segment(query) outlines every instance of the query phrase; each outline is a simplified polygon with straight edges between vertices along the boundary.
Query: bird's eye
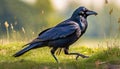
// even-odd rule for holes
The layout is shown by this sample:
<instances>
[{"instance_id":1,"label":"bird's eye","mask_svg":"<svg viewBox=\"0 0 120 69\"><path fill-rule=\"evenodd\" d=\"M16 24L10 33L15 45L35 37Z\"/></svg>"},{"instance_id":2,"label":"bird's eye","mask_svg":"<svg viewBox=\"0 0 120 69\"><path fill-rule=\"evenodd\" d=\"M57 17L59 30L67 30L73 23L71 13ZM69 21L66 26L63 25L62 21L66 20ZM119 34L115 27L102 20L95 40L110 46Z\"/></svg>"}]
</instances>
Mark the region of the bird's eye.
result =
<instances>
[{"instance_id":1,"label":"bird's eye","mask_svg":"<svg viewBox=\"0 0 120 69\"><path fill-rule=\"evenodd\" d=\"M84 14L83 10L81 13L82 14Z\"/></svg>"},{"instance_id":2,"label":"bird's eye","mask_svg":"<svg viewBox=\"0 0 120 69\"><path fill-rule=\"evenodd\" d=\"M86 11L86 8L83 8L83 11Z\"/></svg>"},{"instance_id":3,"label":"bird's eye","mask_svg":"<svg viewBox=\"0 0 120 69\"><path fill-rule=\"evenodd\" d=\"M83 15L84 13L82 10L79 14L79 15Z\"/></svg>"},{"instance_id":4,"label":"bird's eye","mask_svg":"<svg viewBox=\"0 0 120 69\"><path fill-rule=\"evenodd\" d=\"M85 8L84 9L83 7L83 11L86 12L89 10Z\"/></svg>"}]
</instances>

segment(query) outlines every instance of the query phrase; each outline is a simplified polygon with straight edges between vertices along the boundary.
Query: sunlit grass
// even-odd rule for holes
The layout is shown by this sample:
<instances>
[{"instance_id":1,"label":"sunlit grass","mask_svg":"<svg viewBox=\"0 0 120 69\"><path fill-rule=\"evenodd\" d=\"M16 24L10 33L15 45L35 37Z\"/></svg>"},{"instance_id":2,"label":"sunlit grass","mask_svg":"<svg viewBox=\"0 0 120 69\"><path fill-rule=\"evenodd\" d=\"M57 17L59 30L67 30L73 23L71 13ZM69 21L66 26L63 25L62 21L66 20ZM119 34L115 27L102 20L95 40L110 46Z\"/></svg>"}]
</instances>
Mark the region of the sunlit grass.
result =
<instances>
[{"instance_id":1,"label":"sunlit grass","mask_svg":"<svg viewBox=\"0 0 120 69\"><path fill-rule=\"evenodd\" d=\"M91 58L84 59L80 57L76 62L75 57L77 56L71 56L65 55L62 51L60 55L56 55L60 62L58 65L50 53L50 48L46 47L33 50L32 50L17 58L12 57L13 54L18 51L22 49L22 45L26 44L24 43L26 42L14 42L9 44L0 45L0 69L97 69L95 68L103 69L105 68L107 64L115 64L119 65L120 63L119 59L120 57L120 49L117 45L113 47L109 47L105 48L101 47L102 48L97 47L99 48L89 48L85 46L73 46L70 48L70 52L77 52L87 55L91 56L89 57Z\"/></svg>"}]
</instances>

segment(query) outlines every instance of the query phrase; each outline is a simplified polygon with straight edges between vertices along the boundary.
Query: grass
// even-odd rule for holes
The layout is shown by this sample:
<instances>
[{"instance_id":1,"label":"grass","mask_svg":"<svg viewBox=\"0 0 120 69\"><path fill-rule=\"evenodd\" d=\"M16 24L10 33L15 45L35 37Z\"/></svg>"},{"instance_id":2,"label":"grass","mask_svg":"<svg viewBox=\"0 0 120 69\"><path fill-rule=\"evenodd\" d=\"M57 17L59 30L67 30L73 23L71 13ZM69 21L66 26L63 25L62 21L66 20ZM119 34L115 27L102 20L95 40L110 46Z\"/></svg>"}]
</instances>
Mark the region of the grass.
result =
<instances>
[{"instance_id":1,"label":"grass","mask_svg":"<svg viewBox=\"0 0 120 69\"><path fill-rule=\"evenodd\" d=\"M60 62L58 65L53 58L50 53L50 48L42 48L34 50L32 50L28 52L20 57L16 58L12 57L13 54L18 51L22 49L22 45L26 44L23 42L19 42L20 41L24 41L29 40L29 36L33 36L32 37L36 36L33 31L25 31L27 30L23 28L25 27L21 27L21 32L14 29L14 25L11 24L6 21L4 24L5 24L6 31L6 35L3 35L2 38L5 39L5 38L8 40L0 40L0 69L120 69L120 43L112 42L106 42L105 44L101 44L103 45L102 47L100 46L97 48L90 48L83 46L74 46L70 48L70 52L79 52L83 54L88 55L91 57L86 59L80 58L76 61L75 58L75 56L70 56L64 55L63 51L60 55L57 55L57 59L58 58ZM105 12L109 14L105 16L107 16L110 17L105 20L110 20L109 26L109 30L108 31L110 36L112 32L110 31L113 30L114 30L113 25L112 23L116 21L111 20L111 17L115 17L111 15L113 15L115 9L113 9L111 5L108 1L109 0L105 0L105 10L106 8ZM17 41L17 42L9 43L9 39L11 41ZM88 43L90 46L90 43L93 41L89 40L89 44L87 41L86 44ZM118 23L120 23L120 19L118 17ZM30 34L26 34L29 32ZM119 32L120 29L118 29ZM30 35L31 33L33 35ZM23 39L20 38L23 37ZM119 28L120 28L120 26L118 27ZM53 25L52 23L51 25ZM103 25L102 26L103 28ZM8 29L9 28L11 29ZM12 31L9 31L10 30ZM4 44L5 43L7 44ZM110 46L112 47L109 47ZM105 48L106 47L108 48Z\"/></svg>"},{"instance_id":2,"label":"grass","mask_svg":"<svg viewBox=\"0 0 120 69\"><path fill-rule=\"evenodd\" d=\"M80 58L76 61L75 58L75 56L70 56L64 55L63 51L60 55L57 55L57 59L58 58L60 62L58 65L53 58L50 53L50 48L47 48L47 47L34 50L32 50L28 52L20 57L16 58L12 57L13 54L19 50L22 49L22 45L24 45L24 42L15 42L11 43L2 45L0 45L0 69L108 69L106 68L110 65L108 64L115 65L120 65L120 48L117 46L105 48L90 48L83 46L71 46L70 51L71 52L79 52L83 54L88 55L91 57L86 59Z\"/></svg>"}]
</instances>

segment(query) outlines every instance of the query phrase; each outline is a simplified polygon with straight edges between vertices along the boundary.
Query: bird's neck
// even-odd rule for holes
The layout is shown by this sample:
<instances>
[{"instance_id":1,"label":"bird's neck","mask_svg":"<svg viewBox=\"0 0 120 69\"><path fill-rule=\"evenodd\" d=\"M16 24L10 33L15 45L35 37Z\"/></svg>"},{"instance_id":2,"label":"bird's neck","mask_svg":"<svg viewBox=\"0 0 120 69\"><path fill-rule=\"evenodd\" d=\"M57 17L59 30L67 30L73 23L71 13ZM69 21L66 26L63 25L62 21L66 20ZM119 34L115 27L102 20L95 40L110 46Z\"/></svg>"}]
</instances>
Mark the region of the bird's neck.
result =
<instances>
[{"instance_id":1,"label":"bird's neck","mask_svg":"<svg viewBox=\"0 0 120 69\"><path fill-rule=\"evenodd\" d=\"M82 31L83 32L85 32L87 28L88 24L87 22L87 18L81 17L82 16L74 18L69 18L71 19L79 24L80 28Z\"/></svg>"}]
</instances>

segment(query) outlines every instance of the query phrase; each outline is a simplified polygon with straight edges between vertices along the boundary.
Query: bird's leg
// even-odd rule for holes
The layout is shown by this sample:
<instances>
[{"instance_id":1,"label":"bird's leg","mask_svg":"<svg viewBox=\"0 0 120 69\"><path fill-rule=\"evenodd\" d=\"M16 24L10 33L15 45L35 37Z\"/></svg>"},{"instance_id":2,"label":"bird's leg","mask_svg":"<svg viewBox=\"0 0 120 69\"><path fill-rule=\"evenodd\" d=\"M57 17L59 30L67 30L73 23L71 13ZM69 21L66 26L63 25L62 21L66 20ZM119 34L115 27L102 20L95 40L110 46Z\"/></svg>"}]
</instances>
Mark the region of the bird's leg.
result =
<instances>
[{"instance_id":1,"label":"bird's leg","mask_svg":"<svg viewBox=\"0 0 120 69\"><path fill-rule=\"evenodd\" d=\"M62 48L59 48L56 53L56 55L60 55Z\"/></svg>"},{"instance_id":2,"label":"bird's leg","mask_svg":"<svg viewBox=\"0 0 120 69\"><path fill-rule=\"evenodd\" d=\"M78 55L76 57L76 61L80 55L82 58L87 58L89 57L79 53L69 53L68 50L70 49L66 48L65 47L64 52L66 55Z\"/></svg>"},{"instance_id":3,"label":"bird's leg","mask_svg":"<svg viewBox=\"0 0 120 69\"><path fill-rule=\"evenodd\" d=\"M53 56L57 63L59 63L58 60L54 54L57 49L58 48L53 48L51 51L52 56Z\"/></svg>"}]
</instances>

